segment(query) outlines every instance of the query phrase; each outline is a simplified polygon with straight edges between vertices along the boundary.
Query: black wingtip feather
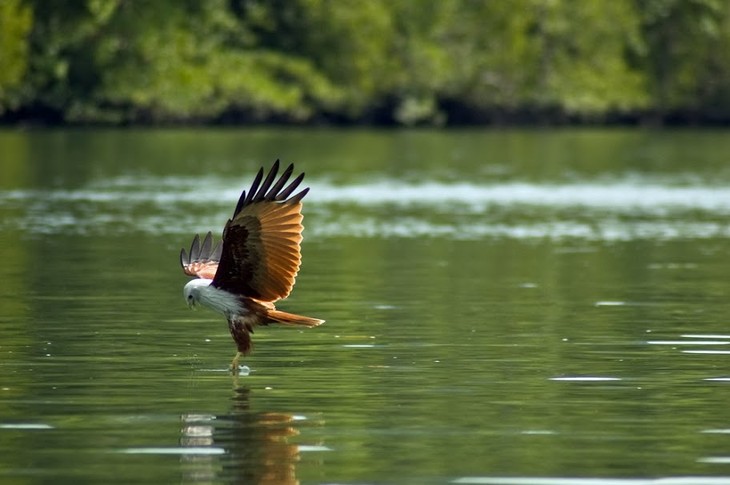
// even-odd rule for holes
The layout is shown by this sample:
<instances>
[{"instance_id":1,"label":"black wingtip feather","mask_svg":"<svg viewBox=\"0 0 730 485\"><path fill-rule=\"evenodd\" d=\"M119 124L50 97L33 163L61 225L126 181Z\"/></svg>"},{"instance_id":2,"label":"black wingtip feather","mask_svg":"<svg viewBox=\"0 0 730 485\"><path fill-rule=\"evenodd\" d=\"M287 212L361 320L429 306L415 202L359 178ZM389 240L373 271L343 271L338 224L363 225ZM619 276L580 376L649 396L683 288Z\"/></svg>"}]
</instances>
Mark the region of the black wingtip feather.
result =
<instances>
[{"instance_id":1,"label":"black wingtip feather","mask_svg":"<svg viewBox=\"0 0 730 485\"><path fill-rule=\"evenodd\" d=\"M271 186L275 179L278 172L279 166L279 160L277 159L271 168L266 178L259 188L255 195L253 197L253 201L256 202L263 200L267 192Z\"/></svg>"},{"instance_id":2,"label":"black wingtip feather","mask_svg":"<svg viewBox=\"0 0 730 485\"><path fill-rule=\"evenodd\" d=\"M194 261L198 259L200 252L200 239L199 234L196 234L191 245L189 257L190 256L190 261Z\"/></svg>"},{"instance_id":3,"label":"black wingtip feather","mask_svg":"<svg viewBox=\"0 0 730 485\"><path fill-rule=\"evenodd\" d=\"M203 240L202 246L200 251L199 258L207 259L211 251L212 247L212 235L210 231L208 232Z\"/></svg>"},{"instance_id":4,"label":"black wingtip feather","mask_svg":"<svg viewBox=\"0 0 730 485\"><path fill-rule=\"evenodd\" d=\"M222 241L219 241L213 249L210 256L210 260L216 261L220 261L221 260L222 250Z\"/></svg>"},{"instance_id":5,"label":"black wingtip feather","mask_svg":"<svg viewBox=\"0 0 730 485\"><path fill-rule=\"evenodd\" d=\"M289 196L299 185L303 179L305 174L302 173L297 177L284 189L275 197L275 200L280 201L286 200Z\"/></svg>"},{"instance_id":6,"label":"black wingtip feather","mask_svg":"<svg viewBox=\"0 0 730 485\"><path fill-rule=\"evenodd\" d=\"M214 247L212 232L208 231L203 240L202 245L201 246L199 234L196 234L192 242L189 253L183 248L180 253L180 262L182 267L184 268L193 263L199 262L216 261L220 261L222 250L222 241L218 241Z\"/></svg>"},{"instance_id":7,"label":"black wingtip feather","mask_svg":"<svg viewBox=\"0 0 730 485\"><path fill-rule=\"evenodd\" d=\"M249 190L249 192L244 205L251 203L253 199L257 192L257 190L262 179L263 179L264 171L263 167L259 169L259 170Z\"/></svg>"},{"instance_id":8,"label":"black wingtip feather","mask_svg":"<svg viewBox=\"0 0 730 485\"><path fill-rule=\"evenodd\" d=\"M282 188L286 183L290 177L293 172L294 166L293 164L290 164L282 174L277 182L268 192L265 196L263 200L271 201L276 200L277 195Z\"/></svg>"},{"instance_id":9,"label":"black wingtip feather","mask_svg":"<svg viewBox=\"0 0 730 485\"><path fill-rule=\"evenodd\" d=\"M287 202L288 203L297 203L303 199L305 195L309 192L310 189L311 188L307 187L295 195L290 198Z\"/></svg>"},{"instance_id":10,"label":"black wingtip feather","mask_svg":"<svg viewBox=\"0 0 730 485\"><path fill-rule=\"evenodd\" d=\"M294 170L294 164L289 164L277 179L277 175L280 165L280 161L278 158L272 166L264 181L264 167L260 168L248 191L244 190L241 195L236 205L233 215L234 217L249 204L264 201L285 201L298 187L304 178L305 173L301 173L284 188L291 176ZM298 202L308 193L309 189L308 187L297 194L287 202Z\"/></svg>"},{"instance_id":11,"label":"black wingtip feather","mask_svg":"<svg viewBox=\"0 0 730 485\"><path fill-rule=\"evenodd\" d=\"M236 213L237 214L242 210L246 203L246 198L247 192L244 190L239 198L233 214L235 218Z\"/></svg>"}]
</instances>

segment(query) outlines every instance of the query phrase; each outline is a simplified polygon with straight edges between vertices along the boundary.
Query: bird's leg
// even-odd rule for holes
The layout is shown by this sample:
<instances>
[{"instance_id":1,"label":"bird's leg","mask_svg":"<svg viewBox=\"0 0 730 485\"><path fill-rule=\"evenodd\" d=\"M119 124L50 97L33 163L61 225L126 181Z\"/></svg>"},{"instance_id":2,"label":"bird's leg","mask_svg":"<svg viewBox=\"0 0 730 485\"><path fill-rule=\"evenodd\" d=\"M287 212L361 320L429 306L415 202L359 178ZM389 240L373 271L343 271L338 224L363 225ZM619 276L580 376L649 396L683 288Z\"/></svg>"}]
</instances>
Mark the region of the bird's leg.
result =
<instances>
[{"instance_id":1,"label":"bird's leg","mask_svg":"<svg viewBox=\"0 0 730 485\"><path fill-rule=\"evenodd\" d=\"M239 351L240 352L237 352L231 363L231 367L230 368L233 375L238 375L239 373L239 361L243 353Z\"/></svg>"}]
</instances>

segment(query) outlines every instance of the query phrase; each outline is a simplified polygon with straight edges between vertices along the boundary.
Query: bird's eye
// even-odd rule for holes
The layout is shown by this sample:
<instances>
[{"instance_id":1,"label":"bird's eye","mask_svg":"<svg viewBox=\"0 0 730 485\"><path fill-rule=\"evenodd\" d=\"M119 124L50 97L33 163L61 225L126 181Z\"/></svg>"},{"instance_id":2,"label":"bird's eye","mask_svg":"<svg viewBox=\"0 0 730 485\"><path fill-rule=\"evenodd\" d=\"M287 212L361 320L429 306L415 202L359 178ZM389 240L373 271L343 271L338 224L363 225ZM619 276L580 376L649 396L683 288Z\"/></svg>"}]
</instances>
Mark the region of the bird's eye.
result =
<instances>
[{"instance_id":1,"label":"bird's eye","mask_svg":"<svg viewBox=\"0 0 730 485\"><path fill-rule=\"evenodd\" d=\"M188 297L188 301L192 301L193 299L192 295L189 295Z\"/></svg>"}]
</instances>

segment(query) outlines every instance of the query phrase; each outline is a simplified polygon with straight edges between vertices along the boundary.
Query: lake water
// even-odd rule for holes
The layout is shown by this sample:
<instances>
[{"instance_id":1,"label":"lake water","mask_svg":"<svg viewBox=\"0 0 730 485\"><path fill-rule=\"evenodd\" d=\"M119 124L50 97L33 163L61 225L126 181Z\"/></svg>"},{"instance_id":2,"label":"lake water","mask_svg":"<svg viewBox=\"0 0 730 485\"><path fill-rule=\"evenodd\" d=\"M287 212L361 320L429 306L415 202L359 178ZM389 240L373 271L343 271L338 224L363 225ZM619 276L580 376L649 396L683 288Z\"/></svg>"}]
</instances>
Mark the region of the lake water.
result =
<instances>
[{"instance_id":1,"label":"lake water","mask_svg":"<svg viewBox=\"0 0 730 485\"><path fill-rule=\"evenodd\" d=\"M727 131L573 130L349 131L328 129L0 131L0 483L21 483L501 484L556 483L730 483L730 135ZM207 310L189 311L183 299L178 254L196 232L219 231L257 169L280 158L307 172L302 270L291 296L279 308L328 320L324 326L303 331L269 327L256 332L247 376L232 377L226 370L235 350L223 318Z\"/></svg>"}]
</instances>

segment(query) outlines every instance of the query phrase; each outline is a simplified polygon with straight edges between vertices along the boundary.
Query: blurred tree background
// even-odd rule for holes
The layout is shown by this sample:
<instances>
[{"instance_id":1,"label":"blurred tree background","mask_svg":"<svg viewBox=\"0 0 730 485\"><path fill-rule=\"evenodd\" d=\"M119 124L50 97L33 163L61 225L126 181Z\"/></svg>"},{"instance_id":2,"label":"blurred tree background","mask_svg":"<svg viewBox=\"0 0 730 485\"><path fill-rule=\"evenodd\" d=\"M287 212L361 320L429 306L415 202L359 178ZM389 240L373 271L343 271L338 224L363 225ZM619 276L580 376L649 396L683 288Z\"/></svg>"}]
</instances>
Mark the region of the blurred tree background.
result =
<instances>
[{"instance_id":1,"label":"blurred tree background","mask_svg":"<svg viewBox=\"0 0 730 485\"><path fill-rule=\"evenodd\" d=\"M310 123L439 124L550 122L637 122L730 123L730 0L195 0L0 0L0 119L5 122L82 123Z\"/></svg>"}]
</instances>

